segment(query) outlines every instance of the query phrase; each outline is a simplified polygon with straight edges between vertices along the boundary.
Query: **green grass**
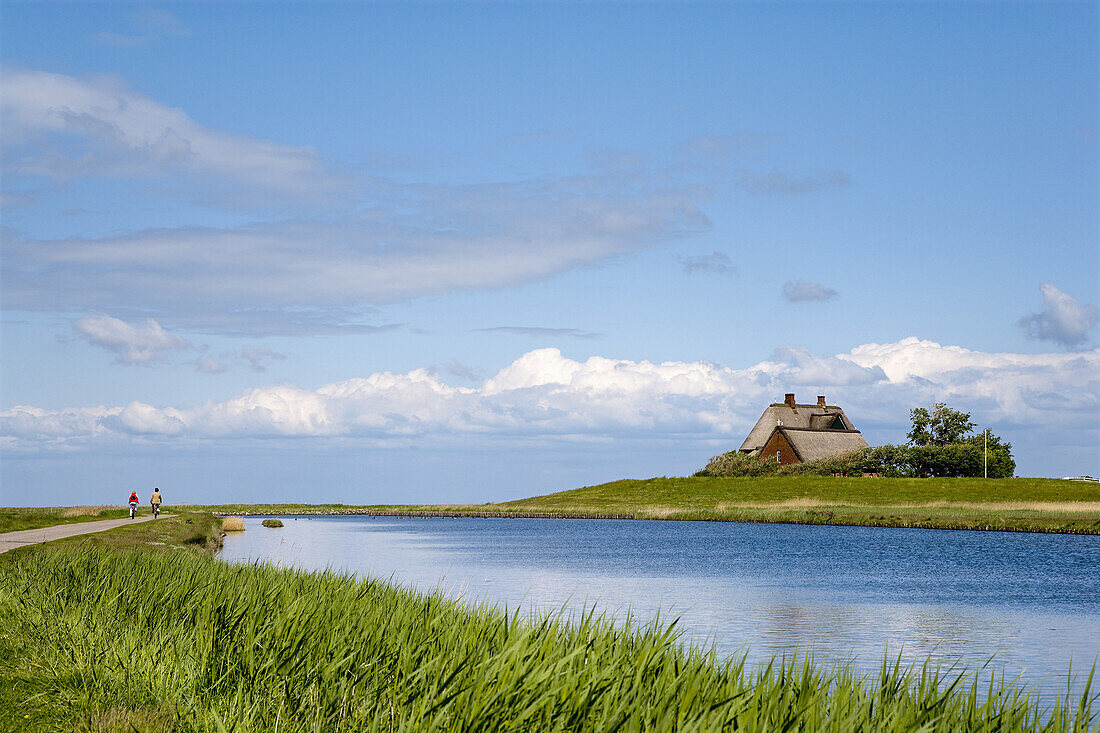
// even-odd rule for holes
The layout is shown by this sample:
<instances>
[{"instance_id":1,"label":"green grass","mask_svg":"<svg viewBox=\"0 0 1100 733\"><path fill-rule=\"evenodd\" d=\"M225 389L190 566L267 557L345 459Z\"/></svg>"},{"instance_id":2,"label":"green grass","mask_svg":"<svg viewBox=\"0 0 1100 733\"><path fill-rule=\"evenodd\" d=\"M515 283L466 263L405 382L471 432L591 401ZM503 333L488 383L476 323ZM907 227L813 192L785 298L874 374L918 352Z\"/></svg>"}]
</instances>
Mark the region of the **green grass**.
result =
<instances>
[{"instance_id":1,"label":"green grass","mask_svg":"<svg viewBox=\"0 0 1100 733\"><path fill-rule=\"evenodd\" d=\"M211 554L221 547L222 534L219 519L208 511L189 509L175 509L172 516L162 516L156 520L137 524L127 524L119 528L57 540L42 544L23 547L0 556L0 558L34 552L54 552L67 549L90 549L110 547L118 549L166 551L185 549ZM127 510L122 516L128 516Z\"/></svg>"},{"instance_id":2,"label":"green grass","mask_svg":"<svg viewBox=\"0 0 1100 733\"><path fill-rule=\"evenodd\" d=\"M474 505L377 505L373 506L281 504L253 505L235 504L206 507L213 512L252 514L320 514L410 512L504 516L528 514L562 516L616 515L640 519L670 519L827 524L1100 534L1100 483L1047 479L955 479L840 478L809 476L771 476L746 478L689 477L625 480L509 502Z\"/></svg>"},{"instance_id":3,"label":"green grass","mask_svg":"<svg viewBox=\"0 0 1100 733\"><path fill-rule=\"evenodd\" d=\"M680 646L674 624L616 625L591 613L570 619L541 616L527 619L485 606L467 607L440 595L407 591L383 583L255 566L230 566L184 548L159 552L65 547L0 555L0 694L4 730L189 731L614 731L788 731L1083 731L1096 729L1096 694L1067 695L1045 708L1032 693L1005 679L941 673L925 665L908 669L885 663L877 674L863 675L846 666L830 668L806 659L782 660L751 670L739 659L721 663L713 651Z\"/></svg>"},{"instance_id":4,"label":"green grass","mask_svg":"<svg viewBox=\"0 0 1100 733\"><path fill-rule=\"evenodd\" d=\"M557 507L580 506L635 510L646 505L675 505L687 508L711 508L722 502L774 502L811 497L823 504L844 504L878 506L940 502L1100 502L1100 484L1052 479L888 478L853 478L805 476L776 477L767 476L744 478L696 477L625 480L506 503L507 507L536 506Z\"/></svg>"},{"instance_id":5,"label":"green grass","mask_svg":"<svg viewBox=\"0 0 1100 733\"><path fill-rule=\"evenodd\" d=\"M23 530L34 529L62 524L128 517L128 507L64 507L16 508L0 507L0 533Z\"/></svg>"}]
</instances>

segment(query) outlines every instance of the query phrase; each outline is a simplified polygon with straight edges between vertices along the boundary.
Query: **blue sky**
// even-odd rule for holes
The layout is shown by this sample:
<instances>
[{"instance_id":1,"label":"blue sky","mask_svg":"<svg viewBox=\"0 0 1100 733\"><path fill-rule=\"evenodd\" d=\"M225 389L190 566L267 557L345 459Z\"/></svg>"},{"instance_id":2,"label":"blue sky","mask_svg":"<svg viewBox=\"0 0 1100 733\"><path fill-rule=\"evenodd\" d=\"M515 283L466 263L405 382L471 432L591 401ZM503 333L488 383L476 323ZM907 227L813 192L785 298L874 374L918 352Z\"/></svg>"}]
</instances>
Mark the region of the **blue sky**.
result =
<instances>
[{"instance_id":1,"label":"blue sky","mask_svg":"<svg viewBox=\"0 0 1100 733\"><path fill-rule=\"evenodd\" d=\"M1100 472L1100 360L1098 322L1098 12L1094 3L716 4L0 3L3 284L0 501L21 505L47 491L59 503L103 501L154 483L187 500L479 501L522 496L623 477L685 474L739 443L764 406L788 391L841 403L872 444L903 441L909 408L944 399L1012 441L1024 476Z\"/></svg>"}]
</instances>

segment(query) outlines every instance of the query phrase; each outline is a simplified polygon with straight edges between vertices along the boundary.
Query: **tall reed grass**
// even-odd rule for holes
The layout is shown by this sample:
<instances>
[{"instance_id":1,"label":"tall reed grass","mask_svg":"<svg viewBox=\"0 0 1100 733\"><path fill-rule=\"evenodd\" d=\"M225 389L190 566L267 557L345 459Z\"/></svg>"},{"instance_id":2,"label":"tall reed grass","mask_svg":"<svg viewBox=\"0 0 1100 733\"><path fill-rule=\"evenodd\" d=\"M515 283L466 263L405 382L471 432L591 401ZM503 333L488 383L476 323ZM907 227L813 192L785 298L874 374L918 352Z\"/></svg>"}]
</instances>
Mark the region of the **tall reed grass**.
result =
<instances>
[{"instance_id":1,"label":"tall reed grass","mask_svg":"<svg viewBox=\"0 0 1100 733\"><path fill-rule=\"evenodd\" d=\"M748 669L742 659L720 662L714 651L680 646L675 622L617 625L591 611L573 618L522 617L487 606L465 606L435 593L422 594L374 581L256 566L232 566L192 554L76 550L25 554L0 563L0 616L9 619L0 632L0 655L13 663L6 680L34 681L48 710L29 710L59 728L202 731L722 731L1095 731L1092 688L1043 708L1031 692L1003 678L944 673L928 665L906 668L894 662L867 676L850 667L828 668L807 659L777 660L762 668Z\"/></svg>"},{"instance_id":2,"label":"tall reed grass","mask_svg":"<svg viewBox=\"0 0 1100 733\"><path fill-rule=\"evenodd\" d=\"M225 531L245 531L245 524L243 518L239 517L226 517L222 519L222 529Z\"/></svg>"}]
</instances>

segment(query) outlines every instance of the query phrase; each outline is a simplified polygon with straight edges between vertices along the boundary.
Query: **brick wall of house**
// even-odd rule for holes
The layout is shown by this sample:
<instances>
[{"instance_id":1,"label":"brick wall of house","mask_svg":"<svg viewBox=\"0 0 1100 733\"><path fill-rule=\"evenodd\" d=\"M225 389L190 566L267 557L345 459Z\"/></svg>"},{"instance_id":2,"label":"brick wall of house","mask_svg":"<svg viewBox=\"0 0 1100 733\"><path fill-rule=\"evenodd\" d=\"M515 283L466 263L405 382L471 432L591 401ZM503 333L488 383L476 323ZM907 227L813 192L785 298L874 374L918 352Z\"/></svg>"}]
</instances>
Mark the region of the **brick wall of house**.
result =
<instances>
[{"instance_id":1,"label":"brick wall of house","mask_svg":"<svg viewBox=\"0 0 1100 733\"><path fill-rule=\"evenodd\" d=\"M778 450L780 456L779 463L783 465L796 463L800 463L793 449L782 433L777 431L771 437L759 454L762 459L774 458Z\"/></svg>"}]
</instances>

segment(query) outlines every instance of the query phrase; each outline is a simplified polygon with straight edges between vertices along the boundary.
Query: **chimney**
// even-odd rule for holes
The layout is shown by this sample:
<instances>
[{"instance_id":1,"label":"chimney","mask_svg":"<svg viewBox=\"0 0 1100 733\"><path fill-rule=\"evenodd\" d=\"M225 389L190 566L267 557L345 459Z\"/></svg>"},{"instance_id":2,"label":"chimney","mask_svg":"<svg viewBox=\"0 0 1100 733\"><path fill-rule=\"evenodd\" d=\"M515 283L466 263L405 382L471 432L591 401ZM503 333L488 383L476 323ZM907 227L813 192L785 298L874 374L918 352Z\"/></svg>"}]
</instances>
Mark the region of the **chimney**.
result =
<instances>
[{"instance_id":1,"label":"chimney","mask_svg":"<svg viewBox=\"0 0 1100 733\"><path fill-rule=\"evenodd\" d=\"M823 396L819 395L817 398L817 402L818 406L823 408L826 407L826 400L825 396Z\"/></svg>"},{"instance_id":2,"label":"chimney","mask_svg":"<svg viewBox=\"0 0 1100 733\"><path fill-rule=\"evenodd\" d=\"M795 393L785 393L785 404L793 409L796 407L795 398Z\"/></svg>"}]
</instances>

